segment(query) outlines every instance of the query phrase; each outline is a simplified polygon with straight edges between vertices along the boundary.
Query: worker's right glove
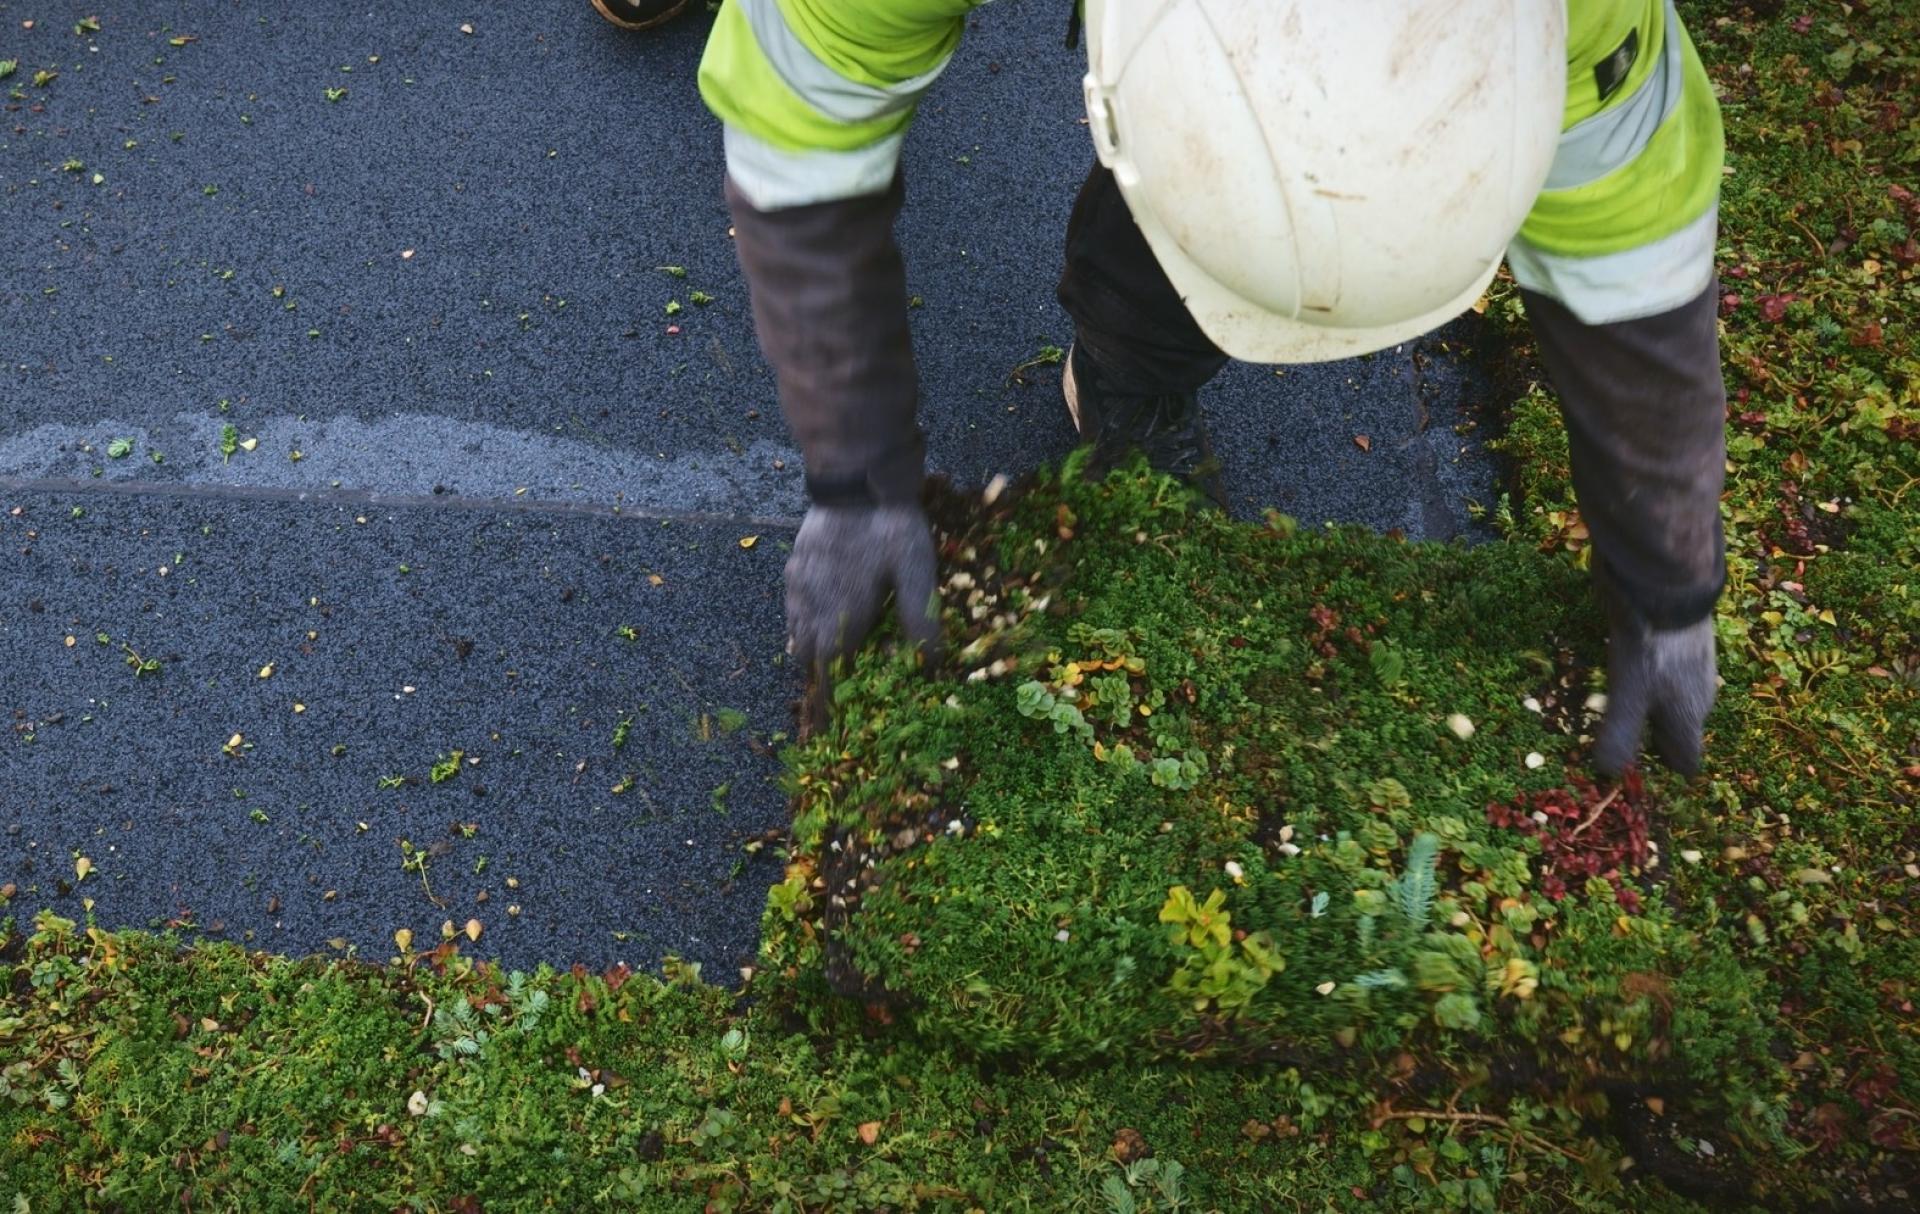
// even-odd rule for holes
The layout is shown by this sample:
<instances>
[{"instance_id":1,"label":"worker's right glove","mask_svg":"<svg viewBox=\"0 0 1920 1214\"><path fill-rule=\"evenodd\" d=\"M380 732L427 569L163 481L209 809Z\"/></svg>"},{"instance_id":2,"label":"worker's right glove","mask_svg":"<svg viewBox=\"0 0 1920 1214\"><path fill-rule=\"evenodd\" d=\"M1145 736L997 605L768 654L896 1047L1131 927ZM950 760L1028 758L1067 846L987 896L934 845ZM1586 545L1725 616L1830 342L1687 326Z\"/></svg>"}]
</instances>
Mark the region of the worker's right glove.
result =
<instances>
[{"instance_id":1,"label":"worker's right glove","mask_svg":"<svg viewBox=\"0 0 1920 1214\"><path fill-rule=\"evenodd\" d=\"M1617 776L1638 756L1645 724L1652 722L1654 747L1668 766L1684 775L1693 775L1699 770L1703 745L1703 725L1716 697L1717 681L1715 634L1711 617L1678 629L1655 629L1622 613L1615 616L1608 648L1608 700L1594 750L1594 765L1604 775Z\"/></svg>"},{"instance_id":2,"label":"worker's right glove","mask_svg":"<svg viewBox=\"0 0 1920 1214\"><path fill-rule=\"evenodd\" d=\"M826 727L830 717L833 663L857 650L879 620L889 592L893 593L904 636L931 661L937 657L940 643L935 550L927 517L917 505L815 505L805 515L786 567L786 607L790 652L811 679L804 715L809 732Z\"/></svg>"}]
</instances>

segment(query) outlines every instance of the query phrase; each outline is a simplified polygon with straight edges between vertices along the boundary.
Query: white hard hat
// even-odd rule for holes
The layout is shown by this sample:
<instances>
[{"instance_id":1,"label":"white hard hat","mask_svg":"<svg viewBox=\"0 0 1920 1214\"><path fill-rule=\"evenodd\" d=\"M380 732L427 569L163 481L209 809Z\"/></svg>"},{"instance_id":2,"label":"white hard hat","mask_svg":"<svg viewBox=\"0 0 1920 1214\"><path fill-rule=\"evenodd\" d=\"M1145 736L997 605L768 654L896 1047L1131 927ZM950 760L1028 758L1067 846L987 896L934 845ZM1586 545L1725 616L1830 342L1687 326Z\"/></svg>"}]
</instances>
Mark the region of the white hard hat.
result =
<instances>
[{"instance_id":1,"label":"white hard hat","mask_svg":"<svg viewBox=\"0 0 1920 1214\"><path fill-rule=\"evenodd\" d=\"M1086 0L1087 108L1097 154L1113 174L1150 247L1202 330L1233 357L1260 362L1313 362L1377 351L1431 330L1470 306L1485 288L1548 175L1561 125L1566 73L1564 0L1480 0L1467 4L1426 0Z\"/></svg>"}]
</instances>

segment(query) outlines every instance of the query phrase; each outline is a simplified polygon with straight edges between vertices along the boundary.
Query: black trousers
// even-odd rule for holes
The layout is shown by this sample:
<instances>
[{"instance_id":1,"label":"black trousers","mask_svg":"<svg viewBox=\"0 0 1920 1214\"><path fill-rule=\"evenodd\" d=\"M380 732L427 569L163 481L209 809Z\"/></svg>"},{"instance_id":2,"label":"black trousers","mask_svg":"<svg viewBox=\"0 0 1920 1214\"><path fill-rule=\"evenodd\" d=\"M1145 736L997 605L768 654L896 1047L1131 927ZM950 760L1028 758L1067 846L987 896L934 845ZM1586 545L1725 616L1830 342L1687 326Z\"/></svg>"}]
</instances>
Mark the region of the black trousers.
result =
<instances>
[{"instance_id":1,"label":"black trousers","mask_svg":"<svg viewBox=\"0 0 1920 1214\"><path fill-rule=\"evenodd\" d=\"M1611 324L1587 325L1553 299L1523 291L1527 314L1558 397L1570 447L1575 492L1598 560L1629 607L1658 629L1686 626L1708 616L1723 587L1725 562L1719 503L1725 471L1725 400L1716 329L1717 282L1696 299L1666 314ZM1114 390L1128 394L1191 393L1212 378L1228 359L1200 329L1151 253L1110 172L1096 162L1080 191L1068 227L1059 298L1075 322L1077 344Z\"/></svg>"}]
</instances>

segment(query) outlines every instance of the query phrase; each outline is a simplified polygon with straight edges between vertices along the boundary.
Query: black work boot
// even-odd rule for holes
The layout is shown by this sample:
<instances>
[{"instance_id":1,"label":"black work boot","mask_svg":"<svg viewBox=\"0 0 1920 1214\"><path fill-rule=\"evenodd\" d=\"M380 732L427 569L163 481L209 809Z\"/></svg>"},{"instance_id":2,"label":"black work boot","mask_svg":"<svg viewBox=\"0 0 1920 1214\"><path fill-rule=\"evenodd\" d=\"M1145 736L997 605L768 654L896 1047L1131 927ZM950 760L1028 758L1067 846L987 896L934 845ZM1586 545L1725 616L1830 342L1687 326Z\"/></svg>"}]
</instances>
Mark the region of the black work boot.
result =
<instances>
[{"instance_id":1,"label":"black work boot","mask_svg":"<svg viewBox=\"0 0 1920 1214\"><path fill-rule=\"evenodd\" d=\"M1097 478L1121 463L1136 449L1144 453L1150 467L1183 480L1204 493L1224 509L1227 503L1218 463L1211 450L1194 392L1172 392L1155 395L1123 395L1110 390L1090 358L1080 353L1076 345L1069 348L1062 377L1062 390L1071 417L1083 440L1094 448L1086 470Z\"/></svg>"},{"instance_id":2,"label":"black work boot","mask_svg":"<svg viewBox=\"0 0 1920 1214\"><path fill-rule=\"evenodd\" d=\"M682 13L688 5L689 0L591 0L594 9L609 22L623 29L635 31L650 29L665 23Z\"/></svg>"}]
</instances>

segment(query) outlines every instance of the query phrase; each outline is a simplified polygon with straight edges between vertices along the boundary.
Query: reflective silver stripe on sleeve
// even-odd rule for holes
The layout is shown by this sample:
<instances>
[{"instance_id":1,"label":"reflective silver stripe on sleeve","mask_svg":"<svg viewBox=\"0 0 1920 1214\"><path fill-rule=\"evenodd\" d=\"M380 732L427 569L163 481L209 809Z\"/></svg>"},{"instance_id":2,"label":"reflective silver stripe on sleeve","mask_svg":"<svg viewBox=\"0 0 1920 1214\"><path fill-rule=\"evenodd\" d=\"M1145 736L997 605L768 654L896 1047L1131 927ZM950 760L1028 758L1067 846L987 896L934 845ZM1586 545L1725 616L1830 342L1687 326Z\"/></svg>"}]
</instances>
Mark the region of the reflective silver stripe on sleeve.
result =
<instances>
[{"instance_id":1,"label":"reflective silver stripe on sleeve","mask_svg":"<svg viewBox=\"0 0 1920 1214\"><path fill-rule=\"evenodd\" d=\"M890 86L875 86L849 80L821 61L789 27L775 0L728 0L740 4L761 51L785 84L818 112L833 121L850 125L871 121L910 108L946 67L948 58L929 71Z\"/></svg>"},{"instance_id":2,"label":"reflective silver stripe on sleeve","mask_svg":"<svg viewBox=\"0 0 1920 1214\"><path fill-rule=\"evenodd\" d=\"M1508 266L1521 286L1558 300L1586 324L1606 324L1658 315L1692 301L1711 281L1717 232L1717 203L1695 221L1668 236L1623 252L1589 257L1577 257L1545 252L1517 236L1507 251Z\"/></svg>"},{"instance_id":3,"label":"reflective silver stripe on sleeve","mask_svg":"<svg viewBox=\"0 0 1920 1214\"><path fill-rule=\"evenodd\" d=\"M1561 135L1544 189L1551 191L1572 189L1595 182L1629 164L1642 151L1679 102L1684 86L1681 24L1672 1L1666 3L1661 63L1645 78L1635 92L1619 104L1575 124Z\"/></svg>"},{"instance_id":4,"label":"reflective silver stripe on sleeve","mask_svg":"<svg viewBox=\"0 0 1920 1214\"><path fill-rule=\"evenodd\" d=\"M728 175L758 210L772 210L877 193L889 186L898 166L905 131L890 135L866 147L849 151L821 150L793 151L779 148L729 124L723 134Z\"/></svg>"}]
</instances>

